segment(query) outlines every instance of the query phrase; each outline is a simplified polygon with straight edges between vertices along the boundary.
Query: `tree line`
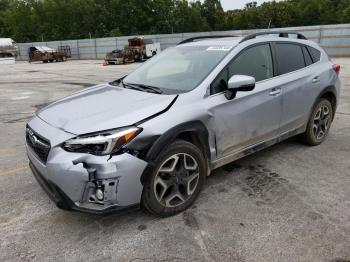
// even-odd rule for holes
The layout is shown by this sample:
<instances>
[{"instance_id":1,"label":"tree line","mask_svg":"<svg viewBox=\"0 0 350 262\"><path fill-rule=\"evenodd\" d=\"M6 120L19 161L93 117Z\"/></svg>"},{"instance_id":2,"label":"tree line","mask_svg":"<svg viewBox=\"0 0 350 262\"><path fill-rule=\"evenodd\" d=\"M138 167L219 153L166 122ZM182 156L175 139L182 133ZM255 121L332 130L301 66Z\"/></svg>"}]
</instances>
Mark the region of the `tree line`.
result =
<instances>
[{"instance_id":1,"label":"tree line","mask_svg":"<svg viewBox=\"0 0 350 262\"><path fill-rule=\"evenodd\" d=\"M184 0L0 0L0 37L10 37L19 42L43 41L74 39L105 37L127 35L165 34L172 33L247 29L258 28L268 28L345 23L350 22L350 0L291 0L266 2L260 5L255 2L247 3L244 9L224 11L219 0L192 1Z\"/></svg>"}]
</instances>

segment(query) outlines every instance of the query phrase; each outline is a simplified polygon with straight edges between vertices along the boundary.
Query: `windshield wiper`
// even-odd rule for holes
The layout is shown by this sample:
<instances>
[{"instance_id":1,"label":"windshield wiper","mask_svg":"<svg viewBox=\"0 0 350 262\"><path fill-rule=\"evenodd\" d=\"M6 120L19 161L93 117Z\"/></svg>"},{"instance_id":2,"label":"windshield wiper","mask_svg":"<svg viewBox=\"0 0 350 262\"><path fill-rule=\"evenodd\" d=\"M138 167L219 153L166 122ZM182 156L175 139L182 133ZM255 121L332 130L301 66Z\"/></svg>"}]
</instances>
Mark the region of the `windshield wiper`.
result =
<instances>
[{"instance_id":1,"label":"windshield wiper","mask_svg":"<svg viewBox=\"0 0 350 262\"><path fill-rule=\"evenodd\" d=\"M153 92L158 94L162 94L163 92L160 88L153 86L141 84L137 84L137 86L141 87L141 88L153 91Z\"/></svg>"},{"instance_id":2,"label":"windshield wiper","mask_svg":"<svg viewBox=\"0 0 350 262\"><path fill-rule=\"evenodd\" d=\"M127 88L127 87L141 91L154 92L152 93L162 94L163 92L160 88L152 86L142 84L126 83L123 80L122 82L123 86Z\"/></svg>"},{"instance_id":3,"label":"windshield wiper","mask_svg":"<svg viewBox=\"0 0 350 262\"><path fill-rule=\"evenodd\" d=\"M131 89L140 90L138 91L143 91L143 90L142 88L138 88L137 86L132 85L128 83L126 83L122 80L120 83L122 84L123 88Z\"/></svg>"}]
</instances>

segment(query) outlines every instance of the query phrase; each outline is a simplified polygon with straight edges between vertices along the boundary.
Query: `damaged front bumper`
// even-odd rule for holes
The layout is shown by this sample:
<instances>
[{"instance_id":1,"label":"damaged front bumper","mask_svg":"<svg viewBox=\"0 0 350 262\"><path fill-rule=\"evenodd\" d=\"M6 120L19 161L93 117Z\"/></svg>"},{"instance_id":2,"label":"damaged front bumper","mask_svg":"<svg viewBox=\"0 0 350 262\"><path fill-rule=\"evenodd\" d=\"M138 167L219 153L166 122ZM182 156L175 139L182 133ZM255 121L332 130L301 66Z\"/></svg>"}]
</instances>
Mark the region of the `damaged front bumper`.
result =
<instances>
[{"instance_id":1,"label":"damaged front bumper","mask_svg":"<svg viewBox=\"0 0 350 262\"><path fill-rule=\"evenodd\" d=\"M43 162L27 142L27 154L30 162L29 165L36 179L46 192L59 208L81 211L100 214L123 209L135 206L140 203L143 187L141 183L141 176L147 165L146 162L128 153L112 156L98 156L87 154L66 152L60 145L51 146L46 163ZM64 136L64 131L50 127L50 134L39 134L50 140L51 136L55 138ZM31 127L35 132L40 133L36 130L49 130L47 129L37 129L38 125L49 125L44 122L36 120ZM58 134L52 134L53 131Z\"/></svg>"}]
</instances>

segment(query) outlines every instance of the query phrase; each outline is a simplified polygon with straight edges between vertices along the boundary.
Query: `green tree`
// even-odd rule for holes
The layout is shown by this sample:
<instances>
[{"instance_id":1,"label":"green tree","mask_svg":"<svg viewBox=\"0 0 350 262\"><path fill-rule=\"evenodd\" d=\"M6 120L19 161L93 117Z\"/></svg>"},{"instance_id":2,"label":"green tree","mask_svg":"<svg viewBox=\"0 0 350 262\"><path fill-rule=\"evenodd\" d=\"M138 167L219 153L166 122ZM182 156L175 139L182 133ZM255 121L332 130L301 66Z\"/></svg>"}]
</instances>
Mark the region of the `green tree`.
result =
<instances>
[{"instance_id":1,"label":"green tree","mask_svg":"<svg viewBox=\"0 0 350 262\"><path fill-rule=\"evenodd\" d=\"M211 30L223 30L225 27L225 13L223 9L219 0L205 0L203 4L201 6L201 14L202 14Z\"/></svg>"},{"instance_id":2,"label":"green tree","mask_svg":"<svg viewBox=\"0 0 350 262\"><path fill-rule=\"evenodd\" d=\"M248 3L243 9L224 11L219 0L190 1L185 0L56 0L0 0L0 37L10 37L19 42L45 41L69 39L78 39L91 37L102 37L126 35L163 34L173 33L243 29L265 28L269 26L272 28L281 27L344 23L350 23L350 0L296 0L272 1L259 5L255 2Z\"/></svg>"}]
</instances>

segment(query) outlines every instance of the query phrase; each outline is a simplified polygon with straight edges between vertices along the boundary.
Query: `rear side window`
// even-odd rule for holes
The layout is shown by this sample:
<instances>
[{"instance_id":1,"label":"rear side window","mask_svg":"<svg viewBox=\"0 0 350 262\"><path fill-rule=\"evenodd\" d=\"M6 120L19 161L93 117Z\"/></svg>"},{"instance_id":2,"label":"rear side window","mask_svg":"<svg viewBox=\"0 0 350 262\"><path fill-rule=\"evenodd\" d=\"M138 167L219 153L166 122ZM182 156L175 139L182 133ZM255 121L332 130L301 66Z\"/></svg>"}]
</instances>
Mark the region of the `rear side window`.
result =
<instances>
[{"instance_id":1,"label":"rear side window","mask_svg":"<svg viewBox=\"0 0 350 262\"><path fill-rule=\"evenodd\" d=\"M311 55L314 63L318 62L319 60L320 62L321 53L320 51L316 49L309 46L307 48Z\"/></svg>"},{"instance_id":2,"label":"rear side window","mask_svg":"<svg viewBox=\"0 0 350 262\"><path fill-rule=\"evenodd\" d=\"M278 71L279 75L285 74L291 72L304 68L305 66L304 55L303 57L302 47L299 45L292 44L286 43L278 43L275 45L277 64L278 62Z\"/></svg>"},{"instance_id":3,"label":"rear side window","mask_svg":"<svg viewBox=\"0 0 350 262\"><path fill-rule=\"evenodd\" d=\"M309 52L305 46L303 46L302 49L304 54L305 62L306 66L308 66L314 63L313 62L313 61Z\"/></svg>"}]
</instances>

